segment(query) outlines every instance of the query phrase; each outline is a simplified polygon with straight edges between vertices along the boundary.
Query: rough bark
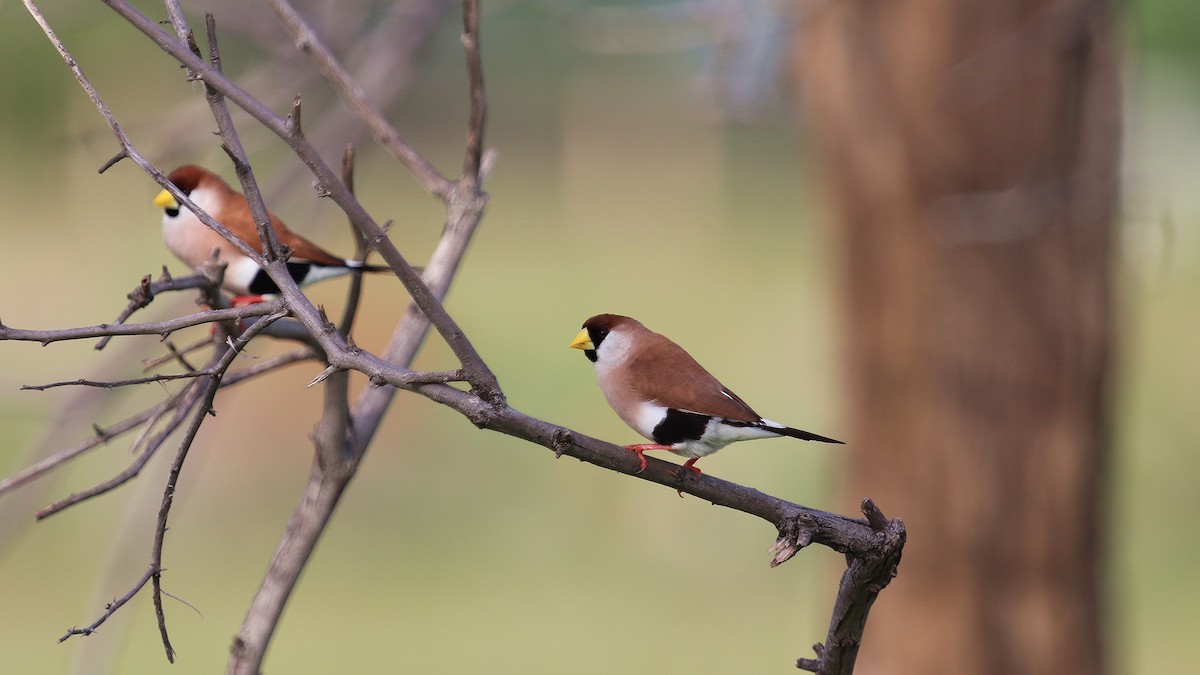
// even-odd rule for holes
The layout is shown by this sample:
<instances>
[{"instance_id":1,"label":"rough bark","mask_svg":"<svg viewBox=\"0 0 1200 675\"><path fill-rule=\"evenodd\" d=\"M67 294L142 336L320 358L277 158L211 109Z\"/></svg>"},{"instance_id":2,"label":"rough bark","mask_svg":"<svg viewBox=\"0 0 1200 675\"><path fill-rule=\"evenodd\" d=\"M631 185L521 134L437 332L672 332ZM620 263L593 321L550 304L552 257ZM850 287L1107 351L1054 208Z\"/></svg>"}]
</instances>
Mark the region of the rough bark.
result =
<instances>
[{"instance_id":1,"label":"rough bark","mask_svg":"<svg viewBox=\"0 0 1200 675\"><path fill-rule=\"evenodd\" d=\"M810 6L797 39L802 90L826 164L842 251L844 334L850 425L850 495L869 494L903 517L911 533L903 573L875 612L858 662L863 673L1092 674L1104 672L1101 527L1114 330L1111 271L1118 186L1119 108L1112 7L1098 0L841 1Z\"/></svg>"}]
</instances>

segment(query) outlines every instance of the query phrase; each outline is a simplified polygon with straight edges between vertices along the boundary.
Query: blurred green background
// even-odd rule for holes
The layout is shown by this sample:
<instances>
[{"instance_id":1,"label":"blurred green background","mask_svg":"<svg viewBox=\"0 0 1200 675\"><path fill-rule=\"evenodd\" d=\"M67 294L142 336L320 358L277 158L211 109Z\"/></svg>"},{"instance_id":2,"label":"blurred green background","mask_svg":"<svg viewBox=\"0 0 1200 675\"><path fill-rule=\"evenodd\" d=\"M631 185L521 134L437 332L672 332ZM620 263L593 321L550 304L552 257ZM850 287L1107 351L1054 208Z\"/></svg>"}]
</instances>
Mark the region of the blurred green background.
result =
<instances>
[{"instance_id":1,"label":"blurred green background","mask_svg":"<svg viewBox=\"0 0 1200 675\"><path fill-rule=\"evenodd\" d=\"M675 339L768 417L839 436L838 334L832 232L819 195L820 179L784 90L788 46L775 2L735 11L750 40L717 36L683 4L488 2L482 27L491 114L487 145L499 151L487 214L447 303L520 410L621 444L637 440L603 402L589 364L567 345L586 316L606 311L630 314ZM763 522L486 432L422 398L401 395L289 604L265 663L269 672L787 672L824 634L842 558L816 547L774 571L767 566L774 531ZM1190 0L1154 0L1127 6L1126 185L1120 266L1123 344L1110 512L1113 672L1185 673L1197 660L1200 545L1184 526L1198 510L1200 366L1200 264L1195 223L1200 216L1200 79L1193 30L1200 11ZM118 146L53 50L19 3L0 3L0 190L6 209L0 228L0 317L8 326L47 328L110 322L142 274L184 270L161 245L155 185L129 161L96 175ZM168 444L135 483L36 525L33 510L113 474L130 462L127 440L99 448L71 466L0 501L0 673L167 673L148 593L137 598L93 636L54 643L68 627L88 624L142 574L172 446ZM223 393L185 468L166 543L164 587L199 610L168 600L168 625L179 656L170 673L217 673L307 475L320 391L303 387L321 368L307 363ZM188 161L206 164L233 180L198 87L184 82L178 67L101 6L79 3L50 10L50 19L139 149L164 170ZM122 392L19 392L19 385L85 377L130 378L161 345L138 337L95 352L91 344L0 344L0 471L7 474L165 396L159 384ZM389 117L447 175L459 169L465 115L464 77L454 9L440 19ZM853 514L859 495L840 494L837 449L784 440L733 447L704 462L706 472L814 507ZM365 142L360 145L359 195L414 262L424 259L440 231L444 213L386 154ZM293 227L338 252L352 249L347 230L333 205L317 200L285 147L238 119L272 209ZM277 111L297 92L318 105L329 93L319 81L264 75L258 67L292 50L265 10L254 4L218 24L238 26L223 38L227 68ZM381 349L406 299L395 280L372 278L355 340ZM158 300L141 318L160 319L190 311L192 299ZM451 368L451 355L433 338L417 367ZM344 284L330 281L310 293L329 308L340 307ZM288 348L259 341L250 351L262 357ZM322 141L335 162L344 137ZM382 12L378 22L402 24L407 17ZM321 119L305 107L310 130Z\"/></svg>"}]
</instances>

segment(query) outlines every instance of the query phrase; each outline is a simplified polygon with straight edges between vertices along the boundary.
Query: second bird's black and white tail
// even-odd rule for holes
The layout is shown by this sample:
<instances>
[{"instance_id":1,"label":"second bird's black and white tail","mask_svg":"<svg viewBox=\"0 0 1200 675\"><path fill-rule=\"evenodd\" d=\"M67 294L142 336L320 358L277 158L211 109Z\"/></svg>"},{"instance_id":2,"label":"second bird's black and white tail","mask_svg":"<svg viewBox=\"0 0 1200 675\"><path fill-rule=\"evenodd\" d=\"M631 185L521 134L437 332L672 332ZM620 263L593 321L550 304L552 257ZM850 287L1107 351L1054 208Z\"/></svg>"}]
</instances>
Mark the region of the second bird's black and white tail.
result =
<instances>
[{"instance_id":1,"label":"second bird's black and white tail","mask_svg":"<svg viewBox=\"0 0 1200 675\"><path fill-rule=\"evenodd\" d=\"M837 444L844 444L844 442L802 430L790 427L765 419L760 421L758 427L781 435L808 441L814 441Z\"/></svg>"}]
</instances>

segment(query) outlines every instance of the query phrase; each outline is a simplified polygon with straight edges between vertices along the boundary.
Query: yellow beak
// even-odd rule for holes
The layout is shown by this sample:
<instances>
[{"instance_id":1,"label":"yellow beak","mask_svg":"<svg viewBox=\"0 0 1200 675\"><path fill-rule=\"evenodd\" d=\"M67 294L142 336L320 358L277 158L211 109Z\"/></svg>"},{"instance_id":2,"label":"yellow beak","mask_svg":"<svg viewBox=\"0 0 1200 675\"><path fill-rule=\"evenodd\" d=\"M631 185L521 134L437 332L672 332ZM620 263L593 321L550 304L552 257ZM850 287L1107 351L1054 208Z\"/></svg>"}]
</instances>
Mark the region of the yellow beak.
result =
<instances>
[{"instance_id":1,"label":"yellow beak","mask_svg":"<svg viewBox=\"0 0 1200 675\"><path fill-rule=\"evenodd\" d=\"M590 350L594 348L587 330L584 329L576 336L570 346L571 348L583 350Z\"/></svg>"},{"instance_id":2,"label":"yellow beak","mask_svg":"<svg viewBox=\"0 0 1200 675\"><path fill-rule=\"evenodd\" d=\"M153 203L165 210L170 209L176 210L180 207L178 203L171 193L164 189L154 198Z\"/></svg>"}]
</instances>

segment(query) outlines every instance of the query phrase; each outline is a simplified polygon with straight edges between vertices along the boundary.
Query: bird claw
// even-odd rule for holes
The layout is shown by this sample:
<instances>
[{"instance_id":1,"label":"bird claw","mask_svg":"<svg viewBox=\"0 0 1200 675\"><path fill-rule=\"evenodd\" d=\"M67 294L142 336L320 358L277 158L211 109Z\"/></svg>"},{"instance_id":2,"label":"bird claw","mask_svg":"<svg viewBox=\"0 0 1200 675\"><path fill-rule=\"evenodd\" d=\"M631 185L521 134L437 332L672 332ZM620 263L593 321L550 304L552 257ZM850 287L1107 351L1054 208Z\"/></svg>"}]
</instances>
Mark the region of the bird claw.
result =
<instances>
[{"instance_id":1,"label":"bird claw","mask_svg":"<svg viewBox=\"0 0 1200 675\"><path fill-rule=\"evenodd\" d=\"M680 468L670 470L669 473L675 479L682 481L687 479L687 475L684 470L691 474L694 480L698 480L702 475L702 471L694 465L699 458L691 458ZM677 493L681 499L683 496L681 489L677 489Z\"/></svg>"},{"instance_id":2,"label":"bird claw","mask_svg":"<svg viewBox=\"0 0 1200 675\"><path fill-rule=\"evenodd\" d=\"M646 470L648 463L644 455L644 449L636 446L627 446L627 448L636 454L639 460L639 469L634 473L640 474Z\"/></svg>"},{"instance_id":3,"label":"bird claw","mask_svg":"<svg viewBox=\"0 0 1200 675\"><path fill-rule=\"evenodd\" d=\"M639 474L646 470L648 465L647 460L643 453L647 450L673 450L671 446L656 444L635 444L624 446L626 449L632 451L638 455L640 466L636 474Z\"/></svg>"},{"instance_id":4,"label":"bird claw","mask_svg":"<svg viewBox=\"0 0 1200 675\"><path fill-rule=\"evenodd\" d=\"M695 479L699 479L703 475L702 472L695 464L698 460L698 458L691 458L680 468L670 470L670 475L675 478L682 480L685 477L681 470L685 469L692 473Z\"/></svg>"}]
</instances>

